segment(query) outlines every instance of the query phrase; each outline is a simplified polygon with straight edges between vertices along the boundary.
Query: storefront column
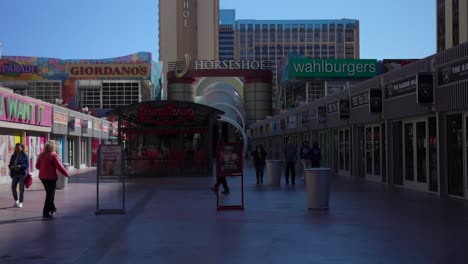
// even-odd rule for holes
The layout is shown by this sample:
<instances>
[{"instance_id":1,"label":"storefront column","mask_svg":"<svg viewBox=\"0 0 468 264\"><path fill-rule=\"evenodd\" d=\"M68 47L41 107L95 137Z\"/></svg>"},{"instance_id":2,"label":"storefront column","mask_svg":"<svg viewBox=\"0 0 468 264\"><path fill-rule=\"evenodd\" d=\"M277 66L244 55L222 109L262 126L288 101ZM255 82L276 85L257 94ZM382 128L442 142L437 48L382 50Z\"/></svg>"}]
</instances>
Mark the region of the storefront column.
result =
<instances>
[{"instance_id":1,"label":"storefront column","mask_svg":"<svg viewBox=\"0 0 468 264\"><path fill-rule=\"evenodd\" d=\"M209 118L208 133L208 146L209 144L208 150L208 154L209 170L209 174L212 178L213 174L213 156L214 158L213 148L211 145L211 141L213 144L217 144L219 142L213 142L213 130L214 122L217 122L217 119L211 117Z\"/></svg>"},{"instance_id":2,"label":"storefront column","mask_svg":"<svg viewBox=\"0 0 468 264\"><path fill-rule=\"evenodd\" d=\"M91 167L92 165L92 139L94 138L88 138L87 140L86 149L86 165L87 167Z\"/></svg>"},{"instance_id":3,"label":"storefront column","mask_svg":"<svg viewBox=\"0 0 468 264\"><path fill-rule=\"evenodd\" d=\"M352 149L351 156L352 154L352 159L351 161L353 165L352 167L351 174L352 177L358 178L360 177L359 172L359 153L358 155L359 147L359 142L357 126L352 124L351 128L352 134L351 145L354 146L350 149Z\"/></svg>"},{"instance_id":4,"label":"storefront column","mask_svg":"<svg viewBox=\"0 0 468 264\"><path fill-rule=\"evenodd\" d=\"M448 186L447 163L447 117L446 113L438 113L438 144L437 148L439 149L439 177L440 183L439 188L441 196L448 196Z\"/></svg>"},{"instance_id":5,"label":"storefront column","mask_svg":"<svg viewBox=\"0 0 468 264\"><path fill-rule=\"evenodd\" d=\"M22 131L21 133L20 131L21 142L25 147L26 145L26 135L27 135L26 131Z\"/></svg>"},{"instance_id":6,"label":"storefront column","mask_svg":"<svg viewBox=\"0 0 468 264\"><path fill-rule=\"evenodd\" d=\"M65 135L63 135L62 151L63 155L63 163L69 163L68 156L68 137Z\"/></svg>"},{"instance_id":7,"label":"storefront column","mask_svg":"<svg viewBox=\"0 0 468 264\"><path fill-rule=\"evenodd\" d=\"M386 148L385 147L386 155L386 167L385 165L386 173L386 184L389 185L393 185L393 133L393 129L392 122L389 120L385 120L385 127L386 131L385 132L386 136L384 140L386 140L385 144Z\"/></svg>"},{"instance_id":8,"label":"storefront column","mask_svg":"<svg viewBox=\"0 0 468 264\"><path fill-rule=\"evenodd\" d=\"M75 154L74 152L76 168L79 169L81 168L81 150L82 152L81 143L81 136L79 136L76 141L75 144Z\"/></svg>"}]
</instances>

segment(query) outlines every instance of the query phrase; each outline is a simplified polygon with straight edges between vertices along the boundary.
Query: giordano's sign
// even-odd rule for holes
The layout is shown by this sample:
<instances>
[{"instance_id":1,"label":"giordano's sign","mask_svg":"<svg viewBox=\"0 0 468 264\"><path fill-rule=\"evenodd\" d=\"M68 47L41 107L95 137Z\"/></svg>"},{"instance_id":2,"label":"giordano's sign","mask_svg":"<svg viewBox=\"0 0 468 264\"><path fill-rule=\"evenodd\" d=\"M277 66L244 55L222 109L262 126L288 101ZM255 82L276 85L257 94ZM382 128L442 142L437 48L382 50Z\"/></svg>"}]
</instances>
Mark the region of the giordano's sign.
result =
<instances>
[{"instance_id":1,"label":"giordano's sign","mask_svg":"<svg viewBox=\"0 0 468 264\"><path fill-rule=\"evenodd\" d=\"M271 70L271 61L242 60L226 60L222 61L212 60L200 60L190 61L190 54L184 54L184 61L179 61L174 63L170 63L169 66L170 70L174 70L177 78L182 78L190 70Z\"/></svg>"},{"instance_id":2,"label":"giordano's sign","mask_svg":"<svg viewBox=\"0 0 468 264\"><path fill-rule=\"evenodd\" d=\"M291 77L324 77L359 78L368 78L377 76L378 73L377 60L371 59L323 59L301 58L299 59L294 59L290 64L290 73Z\"/></svg>"}]
</instances>

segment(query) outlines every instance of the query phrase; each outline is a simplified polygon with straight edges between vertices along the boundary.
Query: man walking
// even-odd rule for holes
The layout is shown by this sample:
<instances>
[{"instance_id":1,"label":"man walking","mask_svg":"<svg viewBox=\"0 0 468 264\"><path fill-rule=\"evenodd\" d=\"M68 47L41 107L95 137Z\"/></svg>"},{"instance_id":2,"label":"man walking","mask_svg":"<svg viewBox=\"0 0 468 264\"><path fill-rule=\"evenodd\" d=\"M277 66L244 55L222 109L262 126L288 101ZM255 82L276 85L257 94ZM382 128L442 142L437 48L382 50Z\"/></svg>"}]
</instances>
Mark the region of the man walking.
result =
<instances>
[{"instance_id":1,"label":"man walking","mask_svg":"<svg viewBox=\"0 0 468 264\"><path fill-rule=\"evenodd\" d=\"M292 185L295 185L295 164L297 156L297 151L296 147L293 143L293 141L292 137L290 137L287 144L285 145L284 150L284 158L286 162L286 170L285 174L286 178L286 184L289 184L289 171L291 171L291 181Z\"/></svg>"}]
</instances>

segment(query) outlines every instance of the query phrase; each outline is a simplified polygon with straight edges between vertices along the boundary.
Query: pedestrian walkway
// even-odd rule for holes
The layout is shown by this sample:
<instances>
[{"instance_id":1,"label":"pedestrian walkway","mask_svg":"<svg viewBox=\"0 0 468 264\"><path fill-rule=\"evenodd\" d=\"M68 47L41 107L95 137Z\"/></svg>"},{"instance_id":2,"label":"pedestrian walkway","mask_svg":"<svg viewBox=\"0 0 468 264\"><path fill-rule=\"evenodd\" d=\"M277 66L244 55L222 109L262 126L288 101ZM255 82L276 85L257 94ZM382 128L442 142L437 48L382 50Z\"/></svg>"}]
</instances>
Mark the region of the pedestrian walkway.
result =
<instances>
[{"instance_id":1,"label":"pedestrian walkway","mask_svg":"<svg viewBox=\"0 0 468 264\"><path fill-rule=\"evenodd\" d=\"M45 194L38 182L25 192L24 208L14 208L8 184L0 185L0 263L67 263L88 264L129 263L133 264L150 263L221 263L225 264L252 263L417 263L467 263L468 255L468 202L408 190L388 188L384 185L334 176L329 210L308 210L304 183L299 179L295 187L289 186L269 187L265 178L263 185L257 185L253 168L245 168L245 211L216 211L216 195L209 190L215 179L207 178L162 178L133 180L127 183L126 202L127 213L122 215L95 215L96 199L95 170L84 173L75 172L69 182L67 189L57 191L55 199L59 215L53 220L43 221L41 212ZM105 203L118 205L121 193L120 183L103 183L101 194ZM232 193L222 199L235 199L239 192L236 179L228 178Z\"/></svg>"}]
</instances>

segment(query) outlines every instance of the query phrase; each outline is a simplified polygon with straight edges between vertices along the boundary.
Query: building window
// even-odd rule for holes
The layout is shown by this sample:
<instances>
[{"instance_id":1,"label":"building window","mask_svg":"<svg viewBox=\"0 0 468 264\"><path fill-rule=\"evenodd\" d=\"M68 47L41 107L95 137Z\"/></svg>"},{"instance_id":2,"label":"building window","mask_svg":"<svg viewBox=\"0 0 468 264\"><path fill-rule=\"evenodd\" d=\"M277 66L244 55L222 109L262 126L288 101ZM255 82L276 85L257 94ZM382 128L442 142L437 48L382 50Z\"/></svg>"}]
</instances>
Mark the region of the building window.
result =
<instances>
[{"instance_id":1,"label":"building window","mask_svg":"<svg viewBox=\"0 0 468 264\"><path fill-rule=\"evenodd\" d=\"M453 42L453 46L455 46L459 44L459 0L451 0L453 1L452 6L452 15L453 33L453 39L452 37Z\"/></svg>"},{"instance_id":2,"label":"building window","mask_svg":"<svg viewBox=\"0 0 468 264\"><path fill-rule=\"evenodd\" d=\"M99 108L110 109L132 104L140 102L139 93L140 83L137 81L116 81L118 82L106 81L81 80L77 82L79 100L78 104L80 108L88 107L89 108Z\"/></svg>"},{"instance_id":3,"label":"building window","mask_svg":"<svg viewBox=\"0 0 468 264\"><path fill-rule=\"evenodd\" d=\"M62 99L61 90L61 85L60 81L38 81L36 82L27 82L27 88L26 95L43 101L51 103L55 103L55 99ZM17 93L21 93L18 90Z\"/></svg>"},{"instance_id":4,"label":"building window","mask_svg":"<svg viewBox=\"0 0 468 264\"><path fill-rule=\"evenodd\" d=\"M93 81L81 80L77 82L78 98L79 102L78 103L79 108L81 109L85 107L92 108L98 108L96 109L102 108L101 105L101 81Z\"/></svg>"},{"instance_id":5,"label":"building window","mask_svg":"<svg viewBox=\"0 0 468 264\"><path fill-rule=\"evenodd\" d=\"M438 52L444 50L445 50L445 0L437 0L437 50Z\"/></svg>"},{"instance_id":6,"label":"building window","mask_svg":"<svg viewBox=\"0 0 468 264\"><path fill-rule=\"evenodd\" d=\"M139 82L103 82L102 92L103 104L102 108L108 109L128 105L139 102Z\"/></svg>"}]
</instances>

